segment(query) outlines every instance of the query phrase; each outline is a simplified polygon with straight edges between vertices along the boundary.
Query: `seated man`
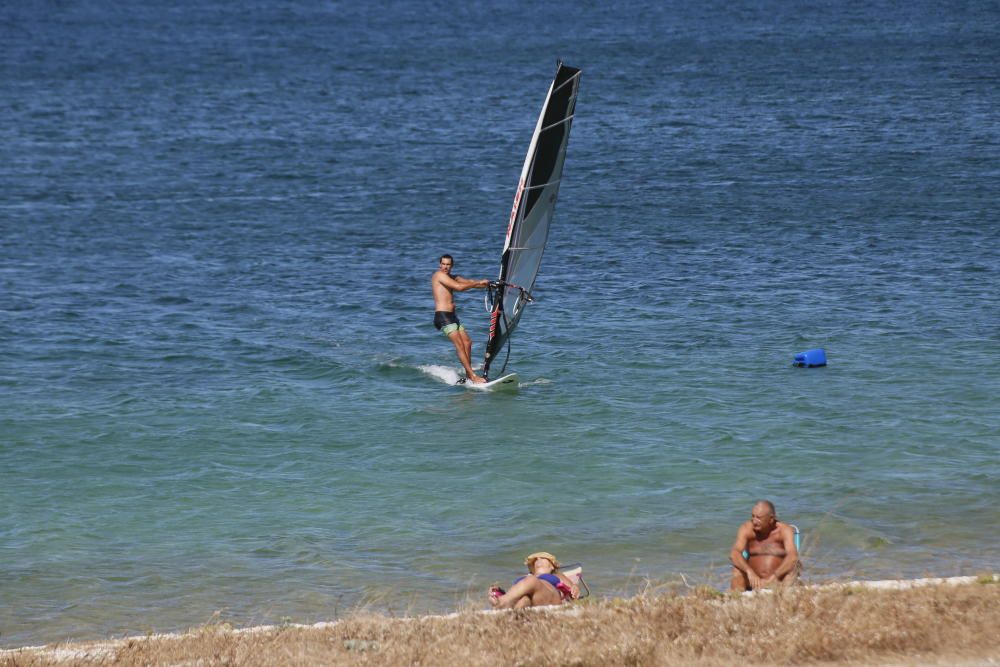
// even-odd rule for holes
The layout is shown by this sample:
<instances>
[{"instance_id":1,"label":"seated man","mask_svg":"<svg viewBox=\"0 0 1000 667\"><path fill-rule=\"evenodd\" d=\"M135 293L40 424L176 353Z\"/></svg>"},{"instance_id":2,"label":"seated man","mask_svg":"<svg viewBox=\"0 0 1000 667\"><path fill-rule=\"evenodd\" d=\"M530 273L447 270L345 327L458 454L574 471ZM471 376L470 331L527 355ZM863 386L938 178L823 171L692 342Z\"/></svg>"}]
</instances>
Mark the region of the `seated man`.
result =
<instances>
[{"instance_id":1,"label":"seated man","mask_svg":"<svg viewBox=\"0 0 1000 667\"><path fill-rule=\"evenodd\" d=\"M565 600L579 598L579 589L576 583L559 572L560 565L555 556L547 552L539 552L529 555L524 561L530 574L516 579L508 593L497 586L490 587L489 603L496 608L522 608L531 606L558 605Z\"/></svg>"},{"instance_id":2,"label":"seated man","mask_svg":"<svg viewBox=\"0 0 1000 667\"><path fill-rule=\"evenodd\" d=\"M796 578L800 569L798 553L795 542L795 531L791 525L777 520L774 506L770 501L760 500L753 506L751 519L739 527L730 555L733 571L731 582L731 590L737 591L758 590L778 582L790 582Z\"/></svg>"}]
</instances>

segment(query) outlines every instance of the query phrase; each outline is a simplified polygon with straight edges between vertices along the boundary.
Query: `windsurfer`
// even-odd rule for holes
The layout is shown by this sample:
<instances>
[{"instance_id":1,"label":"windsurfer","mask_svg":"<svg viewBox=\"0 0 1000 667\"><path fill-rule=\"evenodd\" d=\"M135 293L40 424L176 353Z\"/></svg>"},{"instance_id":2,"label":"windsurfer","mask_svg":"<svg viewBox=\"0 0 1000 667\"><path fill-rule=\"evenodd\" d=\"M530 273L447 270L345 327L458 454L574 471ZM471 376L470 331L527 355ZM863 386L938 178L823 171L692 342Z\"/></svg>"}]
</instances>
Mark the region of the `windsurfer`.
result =
<instances>
[{"instance_id":1,"label":"windsurfer","mask_svg":"<svg viewBox=\"0 0 1000 667\"><path fill-rule=\"evenodd\" d=\"M472 341L465 328L456 317L453 296L454 291L466 291L470 289L489 287L489 280L473 280L451 275L454 261L450 255L446 254L440 257L438 270L432 275L432 286L435 302L435 326L445 334L455 346L458 358L465 370L467 380L476 383L483 383L487 381L474 372L471 365L471 357Z\"/></svg>"}]
</instances>

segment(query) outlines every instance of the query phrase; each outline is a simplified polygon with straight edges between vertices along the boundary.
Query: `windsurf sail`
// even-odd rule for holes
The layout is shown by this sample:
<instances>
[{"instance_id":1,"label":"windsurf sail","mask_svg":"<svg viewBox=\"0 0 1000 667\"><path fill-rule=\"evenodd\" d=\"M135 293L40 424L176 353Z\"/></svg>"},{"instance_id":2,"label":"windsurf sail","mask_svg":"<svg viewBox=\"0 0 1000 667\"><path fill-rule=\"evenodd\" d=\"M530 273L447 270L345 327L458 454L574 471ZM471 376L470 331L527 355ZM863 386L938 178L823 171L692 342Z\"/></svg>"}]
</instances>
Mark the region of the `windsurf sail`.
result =
<instances>
[{"instance_id":1,"label":"windsurf sail","mask_svg":"<svg viewBox=\"0 0 1000 667\"><path fill-rule=\"evenodd\" d=\"M490 366L498 359L506 343L509 355L509 340L520 319L524 306L532 300L531 294L547 240L557 198L577 97L581 70L559 62L531 139L514 198L501 259L499 279L490 285L487 295L487 308L491 314L482 375L488 377Z\"/></svg>"}]
</instances>

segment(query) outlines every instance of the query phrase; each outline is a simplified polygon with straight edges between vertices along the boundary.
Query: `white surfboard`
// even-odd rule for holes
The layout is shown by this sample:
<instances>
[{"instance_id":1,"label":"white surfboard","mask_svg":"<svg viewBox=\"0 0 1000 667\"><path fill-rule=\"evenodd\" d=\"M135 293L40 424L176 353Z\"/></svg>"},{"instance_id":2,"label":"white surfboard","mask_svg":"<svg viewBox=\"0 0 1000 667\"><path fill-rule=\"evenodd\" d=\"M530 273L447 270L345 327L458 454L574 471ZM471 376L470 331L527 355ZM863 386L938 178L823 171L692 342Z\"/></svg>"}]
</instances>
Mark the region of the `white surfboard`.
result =
<instances>
[{"instance_id":1,"label":"white surfboard","mask_svg":"<svg viewBox=\"0 0 1000 667\"><path fill-rule=\"evenodd\" d=\"M510 391L517 390L519 386L518 377L517 373L511 373L485 383L473 383L468 381L460 383L467 388L480 391Z\"/></svg>"}]
</instances>

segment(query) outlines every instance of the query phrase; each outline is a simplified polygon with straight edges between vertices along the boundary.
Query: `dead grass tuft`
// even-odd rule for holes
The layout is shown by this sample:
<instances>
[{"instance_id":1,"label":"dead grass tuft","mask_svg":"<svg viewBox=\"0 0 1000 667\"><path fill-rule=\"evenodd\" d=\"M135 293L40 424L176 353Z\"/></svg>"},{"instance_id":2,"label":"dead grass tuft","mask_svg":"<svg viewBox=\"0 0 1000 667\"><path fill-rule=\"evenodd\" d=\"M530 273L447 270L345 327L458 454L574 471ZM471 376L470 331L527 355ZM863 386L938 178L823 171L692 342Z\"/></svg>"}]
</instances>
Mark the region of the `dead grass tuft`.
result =
<instances>
[{"instance_id":1,"label":"dead grass tuft","mask_svg":"<svg viewBox=\"0 0 1000 667\"><path fill-rule=\"evenodd\" d=\"M679 664L709 667L737 664L867 664L918 659L923 662L1000 657L996 628L1000 627L1000 585L963 585L901 590L869 590L858 588L812 589L799 588L748 597L718 594L700 590L685 596L669 593L602 601L580 606L496 613L463 612L445 617L392 618L361 611L342 621L317 627L283 626L261 631L235 633L217 625L181 636L130 640L101 650L99 645L66 645L56 651L7 653L0 665L96 664L133 665L453 665L590 666L619 665L654 666Z\"/></svg>"}]
</instances>

